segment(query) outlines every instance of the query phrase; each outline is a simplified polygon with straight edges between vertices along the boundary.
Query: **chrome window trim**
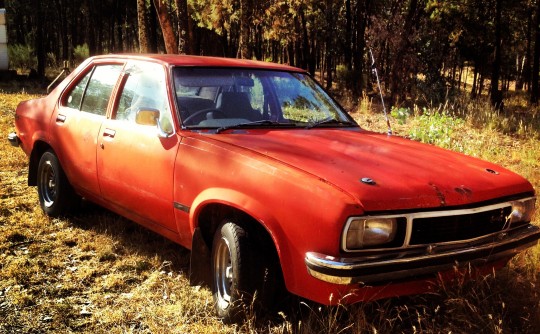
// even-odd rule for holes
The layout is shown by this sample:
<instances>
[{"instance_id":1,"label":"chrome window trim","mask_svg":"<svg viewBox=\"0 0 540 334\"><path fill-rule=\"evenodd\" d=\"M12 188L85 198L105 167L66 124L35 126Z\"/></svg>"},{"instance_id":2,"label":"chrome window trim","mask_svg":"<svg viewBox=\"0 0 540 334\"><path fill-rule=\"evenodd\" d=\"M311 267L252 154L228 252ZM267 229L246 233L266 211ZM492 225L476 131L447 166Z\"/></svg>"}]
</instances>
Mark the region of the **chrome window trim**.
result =
<instances>
[{"instance_id":1,"label":"chrome window trim","mask_svg":"<svg viewBox=\"0 0 540 334\"><path fill-rule=\"evenodd\" d=\"M348 253L371 252L395 250L416 248L428 246L429 244L410 245L410 241L412 236L413 223L414 219L422 218L445 217L465 215L480 213L512 206L512 203L523 202L536 199L532 196L525 198L472 208L464 209L447 210L400 214L380 215L355 216L348 219L344 227L341 238L341 249ZM348 249L346 245L346 240L347 232L353 220L362 219L376 219L379 218L406 218L406 230L403 244L399 247L385 248L353 249ZM488 236L493 235L509 230L511 226L509 225L501 230L494 233L483 235L475 238L446 242L434 243L431 245L451 245L474 242Z\"/></svg>"}]
</instances>

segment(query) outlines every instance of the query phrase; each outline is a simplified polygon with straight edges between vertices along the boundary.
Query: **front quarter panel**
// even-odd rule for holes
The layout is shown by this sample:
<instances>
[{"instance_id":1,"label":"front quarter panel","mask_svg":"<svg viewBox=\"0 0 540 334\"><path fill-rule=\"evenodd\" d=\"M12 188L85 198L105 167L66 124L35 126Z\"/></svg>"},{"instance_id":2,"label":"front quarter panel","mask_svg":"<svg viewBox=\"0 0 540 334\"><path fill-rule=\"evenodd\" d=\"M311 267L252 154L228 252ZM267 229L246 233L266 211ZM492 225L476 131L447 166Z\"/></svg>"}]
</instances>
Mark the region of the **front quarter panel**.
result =
<instances>
[{"instance_id":1,"label":"front quarter panel","mask_svg":"<svg viewBox=\"0 0 540 334\"><path fill-rule=\"evenodd\" d=\"M273 239L279 256L285 281L290 292L313 299L313 291L322 286L308 274L304 262L305 254L313 249L338 256L341 231L348 216L362 214L362 209L353 197L330 184L312 175L254 152L220 142L210 135L201 135L197 134L188 136L183 140L179 152L175 173L174 200L183 207L190 208L184 212L177 211L180 235L191 235L198 224L198 215L205 206L212 203L225 204L243 211L259 222L269 233ZM313 284L312 288L306 288L306 284Z\"/></svg>"}]
</instances>

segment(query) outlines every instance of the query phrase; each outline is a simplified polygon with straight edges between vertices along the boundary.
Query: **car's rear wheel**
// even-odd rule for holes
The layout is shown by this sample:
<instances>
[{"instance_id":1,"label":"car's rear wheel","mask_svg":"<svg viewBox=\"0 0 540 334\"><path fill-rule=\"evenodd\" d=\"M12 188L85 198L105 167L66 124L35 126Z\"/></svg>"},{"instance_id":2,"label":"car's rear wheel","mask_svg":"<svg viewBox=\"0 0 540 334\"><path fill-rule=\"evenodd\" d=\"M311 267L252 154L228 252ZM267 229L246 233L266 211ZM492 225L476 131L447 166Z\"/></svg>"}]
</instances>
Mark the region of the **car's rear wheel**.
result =
<instances>
[{"instance_id":1,"label":"car's rear wheel","mask_svg":"<svg viewBox=\"0 0 540 334\"><path fill-rule=\"evenodd\" d=\"M75 192L69 183L61 166L56 155L50 151L46 151L41 157L39 162L37 174L37 186L39 199L41 207L46 214L53 217L60 216L67 213L75 207L80 200L80 198Z\"/></svg>"},{"instance_id":2,"label":"car's rear wheel","mask_svg":"<svg viewBox=\"0 0 540 334\"><path fill-rule=\"evenodd\" d=\"M271 308L272 300L267 297L273 295L275 277L275 270L271 270L264 258L262 250L256 239L256 235L250 235L248 231L237 223L231 220L225 220L218 228L214 237L212 250L213 288L214 299L217 315L227 323L239 322L246 317L248 312L257 312L264 308Z\"/></svg>"}]
</instances>

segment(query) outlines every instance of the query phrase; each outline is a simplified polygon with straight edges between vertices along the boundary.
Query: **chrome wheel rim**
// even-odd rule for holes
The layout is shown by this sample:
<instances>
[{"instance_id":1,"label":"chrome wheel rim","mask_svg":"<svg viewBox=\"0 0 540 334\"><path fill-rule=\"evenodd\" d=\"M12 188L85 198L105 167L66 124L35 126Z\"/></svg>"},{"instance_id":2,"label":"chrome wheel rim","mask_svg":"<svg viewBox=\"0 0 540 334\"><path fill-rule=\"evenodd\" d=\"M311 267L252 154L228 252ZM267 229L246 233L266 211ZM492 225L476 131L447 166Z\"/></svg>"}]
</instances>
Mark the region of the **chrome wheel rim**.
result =
<instances>
[{"instance_id":1,"label":"chrome wheel rim","mask_svg":"<svg viewBox=\"0 0 540 334\"><path fill-rule=\"evenodd\" d=\"M214 278L216 289L218 307L221 309L225 309L231 304L231 290L234 274L232 266L229 242L222 237L217 244L214 259Z\"/></svg>"},{"instance_id":2,"label":"chrome wheel rim","mask_svg":"<svg viewBox=\"0 0 540 334\"><path fill-rule=\"evenodd\" d=\"M56 173L50 161L46 161L41 171L41 174L39 179L40 185L39 190L40 196L43 201L44 206L49 207L53 205L56 199L57 195L57 178Z\"/></svg>"}]
</instances>

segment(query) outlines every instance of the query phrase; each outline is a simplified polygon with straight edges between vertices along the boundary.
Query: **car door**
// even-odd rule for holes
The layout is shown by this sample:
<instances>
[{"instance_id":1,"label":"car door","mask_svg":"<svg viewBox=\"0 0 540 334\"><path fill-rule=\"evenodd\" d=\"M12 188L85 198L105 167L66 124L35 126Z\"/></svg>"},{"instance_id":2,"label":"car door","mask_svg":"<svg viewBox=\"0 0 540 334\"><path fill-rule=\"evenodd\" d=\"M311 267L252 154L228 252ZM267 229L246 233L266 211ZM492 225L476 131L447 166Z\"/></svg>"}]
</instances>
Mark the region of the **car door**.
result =
<instances>
[{"instance_id":1,"label":"car door","mask_svg":"<svg viewBox=\"0 0 540 334\"><path fill-rule=\"evenodd\" d=\"M100 192L97 178L96 153L97 138L102 124L105 120L112 91L118 80L123 64L96 64L89 66L87 71L74 80L74 84L69 87L63 94L52 118L50 130L54 148L71 183L83 196L99 196Z\"/></svg>"},{"instance_id":2,"label":"car door","mask_svg":"<svg viewBox=\"0 0 540 334\"><path fill-rule=\"evenodd\" d=\"M174 131L171 113L171 104L168 98L165 68L159 64L135 61L127 64L122 80L112 118L104 122L98 137L99 147L97 157L97 164L100 188L104 199L127 216L139 222L156 224L174 233L178 233L176 229L173 206L173 171L179 139ZM139 124L136 120L137 114L141 110L159 111L159 126Z\"/></svg>"}]
</instances>

